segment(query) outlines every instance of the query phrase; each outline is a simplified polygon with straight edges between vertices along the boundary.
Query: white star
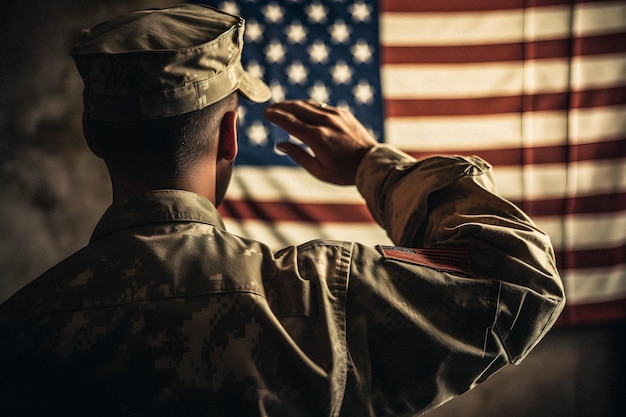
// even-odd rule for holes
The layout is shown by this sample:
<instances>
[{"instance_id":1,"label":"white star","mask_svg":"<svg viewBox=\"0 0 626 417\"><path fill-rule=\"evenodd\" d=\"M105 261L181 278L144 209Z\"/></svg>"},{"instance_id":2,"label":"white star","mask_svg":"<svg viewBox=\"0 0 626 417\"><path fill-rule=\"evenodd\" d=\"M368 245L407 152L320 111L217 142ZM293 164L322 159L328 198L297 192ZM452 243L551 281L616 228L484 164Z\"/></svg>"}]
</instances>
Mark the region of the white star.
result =
<instances>
[{"instance_id":1,"label":"white star","mask_svg":"<svg viewBox=\"0 0 626 417\"><path fill-rule=\"evenodd\" d=\"M257 43L262 40L264 27L257 22L253 20L246 22L245 32L245 36L247 41Z\"/></svg>"},{"instance_id":2,"label":"white star","mask_svg":"<svg viewBox=\"0 0 626 417\"><path fill-rule=\"evenodd\" d=\"M262 12L267 22L274 23L281 23L284 15L283 10L277 3L272 2L268 4L262 8Z\"/></svg>"},{"instance_id":3,"label":"white star","mask_svg":"<svg viewBox=\"0 0 626 417\"><path fill-rule=\"evenodd\" d=\"M246 67L246 71L248 72L252 75L257 78L263 78L264 73L264 69L259 63L254 60L252 60L247 63Z\"/></svg>"},{"instance_id":4,"label":"white star","mask_svg":"<svg viewBox=\"0 0 626 417\"><path fill-rule=\"evenodd\" d=\"M338 20L329 28L329 32L331 35L331 39L336 43L344 43L349 39L350 35L350 29L342 20Z\"/></svg>"},{"instance_id":5,"label":"white star","mask_svg":"<svg viewBox=\"0 0 626 417\"><path fill-rule=\"evenodd\" d=\"M363 2L362 1L358 1L348 7L348 11L352 16L353 21L360 22L369 22L371 13L370 7Z\"/></svg>"},{"instance_id":6,"label":"white star","mask_svg":"<svg viewBox=\"0 0 626 417\"><path fill-rule=\"evenodd\" d=\"M247 113L246 107L242 105L239 105L237 111L238 121L240 125L244 124Z\"/></svg>"},{"instance_id":7,"label":"white star","mask_svg":"<svg viewBox=\"0 0 626 417\"><path fill-rule=\"evenodd\" d=\"M360 63L369 63L372 58L372 51L370 45L364 40L360 39L351 49L352 55L353 53L354 60Z\"/></svg>"},{"instance_id":8,"label":"white star","mask_svg":"<svg viewBox=\"0 0 626 417\"><path fill-rule=\"evenodd\" d=\"M304 8L306 12L310 21L316 23L326 23L326 16L327 12L326 7L319 3L320 2L316 2Z\"/></svg>"},{"instance_id":9,"label":"white star","mask_svg":"<svg viewBox=\"0 0 626 417\"><path fill-rule=\"evenodd\" d=\"M290 65L287 69L287 75L289 79L292 84L302 84L306 81L308 74L306 67L300 62L296 61Z\"/></svg>"},{"instance_id":10,"label":"white star","mask_svg":"<svg viewBox=\"0 0 626 417\"><path fill-rule=\"evenodd\" d=\"M225 1L224 3L223 1L219 7L219 9L227 13L235 15L240 15L240 11L238 7L234 1Z\"/></svg>"},{"instance_id":11,"label":"white star","mask_svg":"<svg viewBox=\"0 0 626 417\"><path fill-rule=\"evenodd\" d=\"M276 102L280 102L285 100L285 96L286 96L284 87L280 83L275 80L274 80L270 83L270 87L272 94L272 99Z\"/></svg>"},{"instance_id":12,"label":"white star","mask_svg":"<svg viewBox=\"0 0 626 417\"><path fill-rule=\"evenodd\" d=\"M329 52L327 46L320 40L316 40L307 50L310 56L311 61L319 63L326 63L328 60Z\"/></svg>"},{"instance_id":13,"label":"white star","mask_svg":"<svg viewBox=\"0 0 626 417\"><path fill-rule=\"evenodd\" d=\"M354 112L349 105L346 100L340 100L336 105L337 108L342 109L346 111L354 113Z\"/></svg>"},{"instance_id":14,"label":"white star","mask_svg":"<svg viewBox=\"0 0 626 417\"><path fill-rule=\"evenodd\" d=\"M309 89L308 92L311 99L320 103L326 103L329 99L329 92L327 88L323 82L317 81L312 88Z\"/></svg>"},{"instance_id":15,"label":"white star","mask_svg":"<svg viewBox=\"0 0 626 417\"><path fill-rule=\"evenodd\" d=\"M333 77L333 81L337 84L347 84L351 80L353 73L352 69L347 65L345 61L339 60L337 64L332 67L330 71Z\"/></svg>"},{"instance_id":16,"label":"white star","mask_svg":"<svg viewBox=\"0 0 626 417\"><path fill-rule=\"evenodd\" d=\"M354 87L352 91L354 95L356 102L362 104L372 104L373 100L373 95L374 97L373 91L369 83L364 80L360 80L357 86Z\"/></svg>"},{"instance_id":17,"label":"white star","mask_svg":"<svg viewBox=\"0 0 626 417\"><path fill-rule=\"evenodd\" d=\"M303 25L299 22L295 22L287 27L285 31L288 41L293 44L298 44L303 42L306 38L307 34L306 30Z\"/></svg>"},{"instance_id":18,"label":"white star","mask_svg":"<svg viewBox=\"0 0 626 417\"><path fill-rule=\"evenodd\" d=\"M285 50L283 46L279 41L274 39L265 49L266 58L269 63L283 63L285 55Z\"/></svg>"},{"instance_id":19,"label":"white star","mask_svg":"<svg viewBox=\"0 0 626 417\"><path fill-rule=\"evenodd\" d=\"M268 142L268 134L267 130L263 124L263 123L256 119L246 131L250 144L260 146L265 146Z\"/></svg>"}]
</instances>

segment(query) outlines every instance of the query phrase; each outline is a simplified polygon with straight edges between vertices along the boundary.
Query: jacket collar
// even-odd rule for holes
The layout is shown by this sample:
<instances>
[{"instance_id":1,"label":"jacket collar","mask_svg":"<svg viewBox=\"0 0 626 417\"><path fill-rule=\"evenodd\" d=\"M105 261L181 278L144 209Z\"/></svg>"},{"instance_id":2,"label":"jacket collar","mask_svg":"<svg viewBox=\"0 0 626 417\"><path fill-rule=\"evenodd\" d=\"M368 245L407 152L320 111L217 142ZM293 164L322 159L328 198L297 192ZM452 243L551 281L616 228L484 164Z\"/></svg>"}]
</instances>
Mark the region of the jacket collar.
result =
<instances>
[{"instance_id":1,"label":"jacket collar","mask_svg":"<svg viewBox=\"0 0 626 417\"><path fill-rule=\"evenodd\" d=\"M209 200L195 193L179 190L156 190L140 195L134 196L111 205L106 211L94 230L90 241L94 241L118 230L154 223L183 222L196 222L210 224L225 229L223 220L215 207Z\"/></svg>"}]
</instances>

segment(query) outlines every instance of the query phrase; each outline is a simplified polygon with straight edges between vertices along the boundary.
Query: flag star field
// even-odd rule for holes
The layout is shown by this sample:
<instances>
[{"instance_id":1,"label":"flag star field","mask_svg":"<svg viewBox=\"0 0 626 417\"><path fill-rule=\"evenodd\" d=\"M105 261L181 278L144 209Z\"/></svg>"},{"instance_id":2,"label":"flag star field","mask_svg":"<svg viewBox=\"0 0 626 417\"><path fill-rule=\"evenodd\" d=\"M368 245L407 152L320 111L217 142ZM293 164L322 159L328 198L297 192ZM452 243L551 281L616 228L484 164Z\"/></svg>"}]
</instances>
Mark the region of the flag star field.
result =
<instances>
[{"instance_id":1,"label":"flag star field","mask_svg":"<svg viewBox=\"0 0 626 417\"><path fill-rule=\"evenodd\" d=\"M293 0L261 3L251 0L217 2L212 6L247 19L242 60L245 69L263 80L271 87L274 101L278 102L287 99L305 99L349 109L360 119L379 141L383 141L383 117L378 58L378 23L374 4L358 0L315 1ZM291 160L275 148L277 142L291 140L286 133L267 122L262 115L264 105L249 103L242 99L240 106L240 149L237 161L238 165L294 165Z\"/></svg>"}]
</instances>

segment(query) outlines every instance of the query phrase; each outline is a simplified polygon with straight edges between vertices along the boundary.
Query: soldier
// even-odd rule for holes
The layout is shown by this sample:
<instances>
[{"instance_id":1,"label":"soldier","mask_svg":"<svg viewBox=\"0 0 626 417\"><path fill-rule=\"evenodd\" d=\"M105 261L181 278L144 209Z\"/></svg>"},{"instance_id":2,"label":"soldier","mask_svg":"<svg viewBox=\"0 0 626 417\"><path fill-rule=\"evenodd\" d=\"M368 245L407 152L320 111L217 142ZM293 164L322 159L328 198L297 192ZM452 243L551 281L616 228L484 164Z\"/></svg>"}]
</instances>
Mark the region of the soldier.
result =
<instances>
[{"instance_id":1,"label":"soldier","mask_svg":"<svg viewBox=\"0 0 626 417\"><path fill-rule=\"evenodd\" d=\"M163 416L396 416L421 414L475 386L506 364L520 362L553 325L565 302L549 239L521 210L492 192L490 165L478 157L442 156L417 160L390 146L378 144L351 113L329 106L294 100L267 106L265 117L309 145L314 156L291 143L280 147L314 176L334 184L356 185L377 222L386 230L396 246L369 246L353 242L317 240L273 252L263 243L229 234L216 210L227 188L237 152L236 112L239 96L257 103L270 99L269 87L242 69L243 19L200 5L181 6L136 12L104 23L86 32L72 54L84 82L84 132L91 150L106 162L113 186L113 202L96 227L89 244L36 279L0 307L0 415Z\"/></svg>"}]
</instances>

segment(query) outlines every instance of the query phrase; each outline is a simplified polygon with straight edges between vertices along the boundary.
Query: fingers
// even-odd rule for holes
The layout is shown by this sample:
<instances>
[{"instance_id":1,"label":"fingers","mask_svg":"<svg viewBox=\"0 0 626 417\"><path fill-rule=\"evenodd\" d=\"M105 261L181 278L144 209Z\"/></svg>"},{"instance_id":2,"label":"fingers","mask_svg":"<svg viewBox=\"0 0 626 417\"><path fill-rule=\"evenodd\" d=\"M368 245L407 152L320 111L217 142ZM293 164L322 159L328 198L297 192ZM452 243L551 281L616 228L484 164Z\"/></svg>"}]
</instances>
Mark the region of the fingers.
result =
<instances>
[{"instance_id":1,"label":"fingers","mask_svg":"<svg viewBox=\"0 0 626 417\"><path fill-rule=\"evenodd\" d=\"M348 185L354 184L357 169L360 162L369 149L376 145L376 141L362 124L349 112L326 105L322 105L309 101L294 100L278 103L267 107L265 111L265 117L271 122L285 130L289 134L298 138L311 150L312 154L298 146L290 143L283 143L278 147L289 155L294 161L306 169L318 178L335 184Z\"/></svg>"},{"instance_id":2,"label":"fingers","mask_svg":"<svg viewBox=\"0 0 626 417\"><path fill-rule=\"evenodd\" d=\"M317 159L300 146L292 143L286 142L282 142L277 145L278 149L285 153L294 160L297 164L301 166L314 175L319 177L319 174L322 169Z\"/></svg>"},{"instance_id":3,"label":"fingers","mask_svg":"<svg viewBox=\"0 0 626 417\"><path fill-rule=\"evenodd\" d=\"M299 138L304 141L315 134L315 129L322 126L329 127L337 127L333 115L338 114L338 109L329 106L323 107L321 105L306 101L286 101L268 106L265 110L265 117L271 122L282 128L290 134Z\"/></svg>"}]
</instances>

